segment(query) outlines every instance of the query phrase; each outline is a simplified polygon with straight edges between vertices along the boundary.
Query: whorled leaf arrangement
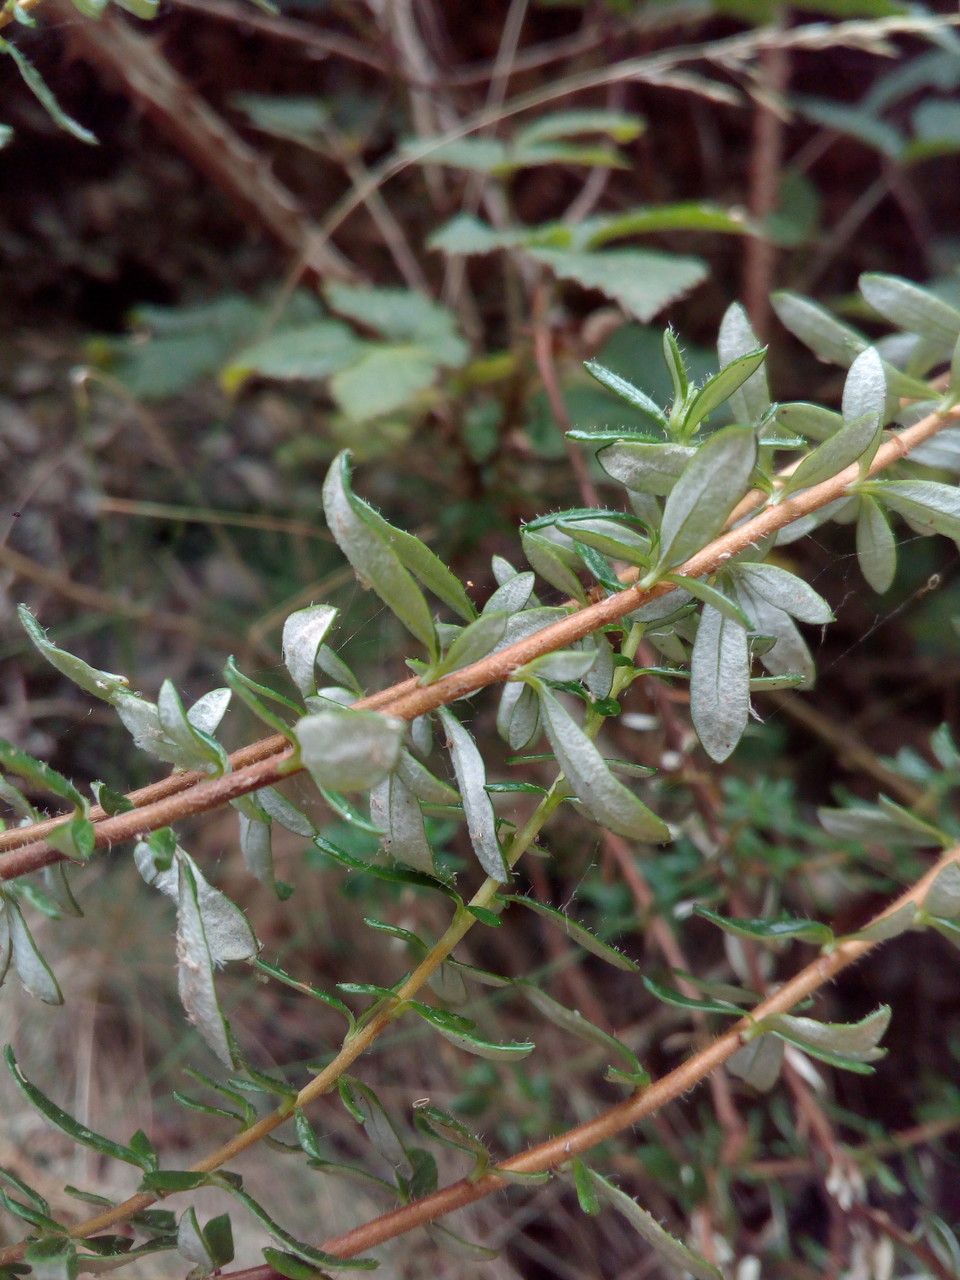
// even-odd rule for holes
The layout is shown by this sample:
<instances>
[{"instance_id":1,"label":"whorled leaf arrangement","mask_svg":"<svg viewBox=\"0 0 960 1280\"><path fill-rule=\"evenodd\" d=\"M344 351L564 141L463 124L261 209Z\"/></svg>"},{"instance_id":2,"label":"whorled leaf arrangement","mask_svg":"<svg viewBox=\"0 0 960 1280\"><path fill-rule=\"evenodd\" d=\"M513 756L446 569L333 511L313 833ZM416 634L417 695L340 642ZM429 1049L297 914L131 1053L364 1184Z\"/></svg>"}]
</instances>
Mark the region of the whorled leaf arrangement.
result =
<instances>
[{"instance_id":1,"label":"whorled leaf arrangement","mask_svg":"<svg viewBox=\"0 0 960 1280\"><path fill-rule=\"evenodd\" d=\"M728 759L748 727L753 694L813 683L814 662L798 625L827 626L832 608L809 584L776 561L777 548L829 520L856 524L857 555L868 585L885 591L896 569L892 516L920 535L942 534L960 542L960 489L925 477L924 467L960 473L960 312L905 281L872 275L863 292L907 331L873 345L804 299L785 294L776 301L781 320L820 355L849 366L839 415L812 403L771 403L761 350L740 307L730 307L720 332L720 371L700 386L692 383L673 333L663 337L674 401L661 407L610 370L591 364L590 373L651 420L648 432L574 432L623 491L623 505L553 512L523 526L520 543L533 572L494 558L497 591L479 612L452 571L419 540L393 526L354 492L347 454L333 461L322 494L328 527L362 582L375 591L421 648L411 680L370 697L329 641L338 611L322 603L291 614L282 630L289 694L259 685L229 661L224 684L187 708L169 680L153 703L131 690L126 678L95 669L56 646L26 609L20 615L33 644L59 671L113 707L138 746L180 772L127 798L97 786L95 807L71 782L7 743L0 744L2 768L73 807L61 817L43 820L13 782L0 780L0 795L23 824L0 834L0 978L12 966L27 992L54 1003L63 997L24 920L24 904L54 916L78 913L63 868L135 836L134 860L145 881L176 902L176 949L185 1013L229 1073L223 1080L194 1073L213 1100L180 1099L233 1127L234 1135L191 1170L165 1169L143 1133L122 1144L87 1130L36 1088L8 1049L10 1069L29 1101L76 1140L141 1170L140 1189L118 1206L81 1193L100 1210L78 1227L58 1223L45 1200L8 1173L0 1204L27 1224L28 1240L0 1251L1 1273L70 1276L100 1260L113 1266L155 1250L177 1248L199 1275L220 1271L233 1257L229 1220L151 1210L156 1199L213 1184L233 1195L278 1243L248 1276L326 1274L363 1250L515 1180L541 1177L677 1097L724 1063L758 1090L773 1087L787 1049L854 1072L870 1071L891 1012L884 1006L856 1024L828 1024L790 1010L869 949L907 930L929 927L960 936L960 850L949 851L926 878L857 934L839 937L817 921L731 919L703 910L717 927L761 945L792 939L819 947L819 959L771 995L740 988L695 996L648 981L653 996L693 1014L733 1018L735 1025L657 1083L626 1044L525 980L491 973L458 960L453 951L474 926L500 927L511 904L538 910L593 954L629 972L634 962L552 908L507 890L518 862L565 804L650 857L673 837L677 815L650 772L610 757L604 730L637 680L689 681L692 722L709 757ZM524 1057L534 1044L492 1042L454 1006L483 987L510 988L552 1024L604 1050L608 1078L632 1090L626 1100L559 1138L500 1163L457 1118L432 1105L417 1117L415 1142L349 1068L383 1030L408 1013L466 1052L503 1062ZM341 983L344 992L370 1001L358 1017L340 999L259 958L254 928L180 845L171 823L227 802L238 808L240 847L248 869L285 899L292 890L274 877L270 832L275 823L308 840L333 863L393 883L438 890L455 904L450 926L433 944L386 921L366 921L406 945L415 967L391 988ZM223 1166L292 1118L305 1159L316 1169L330 1164L304 1110L332 1088L394 1172L386 1187L401 1208L321 1248L293 1239ZM348 1023L343 1045L332 1061L300 1088L257 1070L246 1058L217 999L216 971L237 960L339 1011ZM542 749L555 770L549 785L491 783L462 699L491 684L501 684L496 729L512 752ZM611 1201L669 1263L698 1276L719 1274L599 1174L577 1164L572 1171L585 1210ZM945 846L950 840L922 817L887 803L823 813L827 832ZM329 808L377 835L380 855L368 864L331 842L276 784L296 770L308 773ZM434 853L430 819L462 815L483 882L466 902ZM230 757L215 736L234 693L277 734ZM431 1144L454 1147L473 1161L471 1174L441 1190ZM503 806L516 791L536 797L510 818ZM133 1223L140 1241L104 1233L123 1221ZM960 759L951 743L939 743L945 770ZM715 428L709 418L724 406L734 423ZM641 651L661 654L662 666L642 662ZM572 599L544 604L538 590ZM947 366L951 386L929 380ZM438 606L458 620L437 621Z\"/></svg>"}]
</instances>

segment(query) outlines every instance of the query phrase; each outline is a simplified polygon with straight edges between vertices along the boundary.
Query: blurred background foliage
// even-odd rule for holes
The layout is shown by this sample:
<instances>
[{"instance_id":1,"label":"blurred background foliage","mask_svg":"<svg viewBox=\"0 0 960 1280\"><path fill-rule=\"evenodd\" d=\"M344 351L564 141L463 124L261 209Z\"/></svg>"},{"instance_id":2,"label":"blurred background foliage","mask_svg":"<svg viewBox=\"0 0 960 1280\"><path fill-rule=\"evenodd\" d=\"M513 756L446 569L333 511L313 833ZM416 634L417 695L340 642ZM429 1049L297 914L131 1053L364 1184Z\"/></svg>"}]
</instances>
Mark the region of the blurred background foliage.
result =
<instances>
[{"instance_id":1,"label":"blurred background foliage","mask_svg":"<svg viewBox=\"0 0 960 1280\"><path fill-rule=\"evenodd\" d=\"M280 682L279 631L287 612L318 599L344 608L343 651L373 690L403 676L404 638L373 596L360 591L322 524L318 491L331 457L346 444L357 455L365 496L436 548L484 600L492 553L515 559L518 522L579 501L603 473L572 468L564 428L644 425L581 369L595 357L662 401L671 394L659 353L662 325L672 323L698 377L716 368L712 339L728 301L741 296L770 349L775 396L832 403L842 380L777 328L764 299L774 287L809 293L871 332L854 287L863 270L902 274L960 301L960 34L933 21L956 6L846 0L794 4L669 0L469 4L288 2L272 13L229 0L172 0L148 26L108 12L98 22L52 0L6 33L97 145L65 132L7 58L0 87L3 287L0 291L0 583L0 733L74 777L126 790L155 776L106 716L30 654L12 607L25 599L63 645L153 691L167 675L191 698L215 683L229 652L263 683ZM942 541L906 540L893 590L874 598L853 572L850 540L834 528L783 551L833 604L840 620L815 642L820 678L813 693L770 700L731 764L709 771L687 728L683 691L632 694L633 729L618 729L621 754L661 768L684 834L645 866L650 898L642 910L618 862L574 819L547 834L550 856L529 871L532 892L575 913L664 976L649 921L674 922L701 975L739 973L744 956L688 910L693 899L739 915L787 911L853 927L924 864L914 849L839 842L816 823L815 806L884 791L908 803L937 792L941 821L957 830L930 737L943 722L957 727L957 553ZM790 1087L724 1121L703 1092L606 1154L608 1165L651 1209L719 1260L761 1258L765 1277L924 1275L924 1256L883 1227L882 1214L944 1258L959 1219L956 952L928 935L873 957L825 999L836 1018L857 1018L883 1000L897 1011L877 1075L812 1081L817 1112L790 1107ZM202 1124L167 1101L203 1048L180 1027L165 922L124 859L103 859L81 901L94 926L73 931L75 954L51 957L71 978L64 1011L31 1008L18 1042L99 1129L142 1125L167 1149L203 1146ZM444 918L433 898L342 873L293 838L276 851L279 873L297 889L293 914L242 875L231 814L193 823L187 846L250 911L268 955L312 977L390 983L406 963L403 947L361 924L371 914L429 934ZM404 1026L383 1039L366 1066L383 1098L401 1109L427 1093L507 1151L590 1114L611 1089L595 1080L596 1055L546 1027L536 1056L512 1074L432 1044L429 1059L407 1050L426 1031ZM660 1275L618 1220L581 1218L572 1193L558 1186L482 1204L463 1217L475 1236L502 1249L491 1277ZM690 1038L635 982L579 953L532 915L516 928L485 932L474 962L531 977L627 1041L654 1072L671 1064ZM226 978L232 1021L268 1068L318 1059L334 1042L336 1019L247 977ZM314 1238L378 1211L373 1193L335 1192L298 1168L285 1205L291 1225ZM77 1157L21 1113L0 1136L0 1162L56 1183L81 1180ZM331 1103L318 1124L339 1158L366 1159L354 1124ZM475 1013L481 1026L521 1038L530 1015L495 994ZM412 1241L394 1255L395 1274L424 1275L424 1251ZM480 1262L437 1253L431 1275L475 1275ZM330 838L360 854L371 837L335 818ZM803 948L793 942L769 959L768 981L795 968ZM273 1151L250 1163L265 1186L291 1166ZM853 1210L826 1173L870 1186ZM454 867L464 852L439 820L432 833ZM471 727L501 759L487 708ZM5 990L0 1025L25 1013Z\"/></svg>"}]
</instances>

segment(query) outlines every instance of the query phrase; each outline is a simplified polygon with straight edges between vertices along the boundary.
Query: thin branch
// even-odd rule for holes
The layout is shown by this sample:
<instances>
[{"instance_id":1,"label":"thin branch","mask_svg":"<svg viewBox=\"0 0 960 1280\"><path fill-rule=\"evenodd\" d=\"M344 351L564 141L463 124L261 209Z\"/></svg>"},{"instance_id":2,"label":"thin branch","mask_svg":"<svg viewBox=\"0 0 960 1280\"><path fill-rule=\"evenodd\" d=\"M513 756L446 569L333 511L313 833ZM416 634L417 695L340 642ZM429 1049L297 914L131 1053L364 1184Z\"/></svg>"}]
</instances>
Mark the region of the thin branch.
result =
<instances>
[{"instance_id":1,"label":"thin branch","mask_svg":"<svg viewBox=\"0 0 960 1280\"><path fill-rule=\"evenodd\" d=\"M660 582L649 588L632 586L567 616L504 649L424 686L413 678L356 702L357 709L376 709L409 720L456 701L483 688L507 680L518 667L548 653L567 647L603 626L618 621L651 600L676 589L670 582ZM277 782L294 771L290 746L275 737L249 747L255 761L219 778L195 782L192 786L96 824L96 847L105 848L218 807L239 796ZM762 510L758 515L724 534L688 560L676 572L694 579L717 572L734 556L791 523L839 499L861 476L860 464L854 463L832 478ZM960 418L960 407L931 414L881 444L867 472L871 476L902 459L914 448ZM33 839L33 829L25 828L12 833L22 838L19 846L0 861L0 881L9 880L62 859L63 855L44 842Z\"/></svg>"},{"instance_id":2,"label":"thin branch","mask_svg":"<svg viewBox=\"0 0 960 1280\"><path fill-rule=\"evenodd\" d=\"M500 1163L497 1168L507 1173L528 1173L552 1171L644 1120L695 1088L742 1047L745 1035L759 1020L789 1011L881 945L880 941L858 940L840 943L831 953L820 955L770 996L753 1008L752 1013L665 1076L589 1120ZM324 1250L341 1257L354 1257L488 1196L511 1184L501 1173L492 1172L475 1181L464 1179L321 1244ZM947 865L960 861L960 845L946 852L927 873L872 919L871 926L911 902L920 904L936 877ZM226 1274L224 1280L274 1280L276 1273L267 1265Z\"/></svg>"}]
</instances>

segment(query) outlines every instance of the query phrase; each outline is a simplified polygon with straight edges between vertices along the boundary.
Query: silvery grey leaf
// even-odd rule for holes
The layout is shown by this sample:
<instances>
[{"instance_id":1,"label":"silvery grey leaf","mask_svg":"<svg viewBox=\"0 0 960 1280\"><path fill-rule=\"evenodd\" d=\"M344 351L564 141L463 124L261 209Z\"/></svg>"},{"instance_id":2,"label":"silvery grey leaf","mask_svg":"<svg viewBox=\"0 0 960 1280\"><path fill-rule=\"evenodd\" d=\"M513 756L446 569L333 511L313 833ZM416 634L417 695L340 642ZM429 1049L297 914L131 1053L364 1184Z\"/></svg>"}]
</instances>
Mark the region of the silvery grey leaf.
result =
<instances>
[{"instance_id":1,"label":"silvery grey leaf","mask_svg":"<svg viewBox=\"0 0 960 1280\"><path fill-rule=\"evenodd\" d=\"M232 696L230 688L223 687L210 691L199 698L187 711L187 719L193 727L208 735L214 735L229 705Z\"/></svg>"},{"instance_id":2,"label":"silvery grey leaf","mask_svg":"<svg viewBox=\"0 0 960 1280\"><path fill-rule=\"evenodd\" d=\"M547 583L566 595L583 602L586 598L585 591L578 577L564 560L562 554L555 544L542 532L530 532L524 529L521 534L521 544L525 555L532 568Z\"/></svg>"},{"instance_id":3,"label":"silvery grey leaf","mask_svg":"<svg viewBox=\"0 0 960 1280\"><path fill-rule=\"evenodd\" d=\"M189 862L180 864L177 922L178 989L188 1020L195 1025L205 1041L223 1064L229 1067L234 1065L227 1022L219 1006L213 979L213 964L204 926L197 887Z\"/></svg>"},{"instance_id":4,"label":"silvery grey leaf","mask_svg":"<svg viewBox=\"0 0 960 1280\"><path fill-rule=\"evenodd\" d=\"M938 533L956 540L960 539L960 487L931 481L885 481L872 483L868 491L887 507L899 513L909 520L912 526L926 533Z\"/></svg>"},{"instance_id":5,"label":"silvery grey leaf","mask_svg":"<svg viewBox=\"0 0 960 1280\"><path fill-rule=\"evenodd\" d=\"M11 897L4 895L5 912L12 962L20 981L27 993L48 1004L59 1005L63 1003L63 996L56 978L37 946L20 910L18 903Z\"/></svg>"},{"instance_id":6,"label":"silvery grey leaf","mask_svg":"<svg viewBox=\"0 0 960 1280\"><path fill-rule=\"evenodd\" d=\"M896 276L873 273L862 274L859 281L860 290L867 301L884 320L910 332L928 336L952 347L960 335L960 311L929 291Z\"/></svg>"},{"instance_id":7,"label":"silvery grey leaf","mask_svg":"<svg viewBox=\"0 0 960 1280\"><path fill-rule=\"evenodd\" d=\"M752 618L758 634L775 638L774 646L758 654L762 663L772 675L798 674L803 677L806 686L812 686L816 673L815 665L807 645L790 616L782 610L771 604L750 588L747 583L740 579L735 582L737 595L746 613Z\"/></svg>"},{"instance_id":8,"label":"silvery grey leaf","mask_svg":"<svg viewBox=\"0 0 960 1280\"><path fill-rule=\"evenodd\" d=\"M432 851L427 838L420 806L415 796L406 786L397 773L392 773L370 790L370 817L384 832L381 842L382 849L395 859L427 874L434 874Z\"/></svg>"},{"instance_id":9,"label":"silvery grey leaf","mask_svg":"<svg viewBox=\"0 0 960 1280\"><path fill-rule=\"evenodd\" d=\"M869 414L861 418L845 424L838 432L807 455L793 472L783 480L782 493L787 495L818 484L833 477L871 451L879 439L881 427ZM824 507L818 514L823 515Z\"/></svg>"},{"instance_id":10,"label":"silvery grey leaf","mask_svg":"<svg viewBox=\"0 0 960 1280\"><path fill-rule=\"evenodd\" d=\"M405 723L395 717L372 711L345 711L321 710L304 717L294 726L293 733L301 749L303 764L318 785L338 791L362 791L377 783L396 767L405 730Z\"/></svg>"},{"instance_id":11,"label":"silvery grey leaf","mask_svg":"<svg viewBox=\"0 0 960 1280\"><path fill-rule=\"evenodd\" d=\"M337 616L338 610L328 605L312 605L288 615L284 623L282 637L282 657L291 679L303 696L316 692L316 665L318 652Z\"/></svg>"},{"instance_id":12,"label":"silvery grey leaf","mask_svg":"<svg viewBox=\"0 0 960 1280\"><path fill-rule=\"evenodd\" d=\"M687 465L666 501L660 533L661 539L658 568L668 569L685 561L712 540L720 531L730 513L747 491L756 458L757 444L753 429L735 426L721 429L707 438Z\"/></svg>"},{"instance_id":13,"label":"silvery grey leaf","mask_svg":"<svg viewBox=\"0 0 960 1280\"><path fill-rule=\"evenodd\" d=\"M444 730L467 822L469 838L483 870L494 880L505 883L510 875L497 839L495 815L486 787L486 775L483 759L471 735L447 708L441 707L437 712Z\"/></svg>"},{"instance_id":14,"label":"silvery grey leaf","mask_svg":"<svg viewBox=\"0 0 960 1280\"><path fill-rule=\"evenodd\" d=\"M482 614L502 612L513 614L520 612L528 605L535 583L535 574L529 571L521 573L515 573L501 584L492 594L484 606Z\"/></svg>"},{"instance_id":15,"label":"silvery grey leaf","mask_svg":"<svg viewBox=\"0 0 960 1280\"><path fill-rule=\"evenodd\" d=\"M294 834L309 839L316 834L316 828L310 819L302 811L274 787L266 787L255 793L257 800L269 817Z\"/></svg>"},{"instance_id":16,"label":"silvery grey leaf","mask_svg":"<svg viewBox=\"0 0 960 1280\"><path fill-rule=\"evenodd\" d=\"M923 901L923 909L932 915L951 920L960 917L960 867L955 863L950 863L938 873Z\"/></svg>"},{"instance_id":17,"label":"silvery grey leaf","mask_svg":"<svg viewBox=\"0 0 960 1280\"><path fill-rule=\"evenodd\" d=\"M527 684L506 682L502 687L497 717L497 730L499 735L515 751L520 751L530 743L538 732L540 721L539 703L533 690Z\"/></svg>"},{"instance_id":18,"label":"silvery grey leaf","mask_svg":"<svg viewBox=\"0 0 960 1280\"><path fill-rule=\"evenodd\" d=\"M762 345L751 327L746 311L740 303L734 303L729 306L722 319L718 336L717 349L721 366L726 366L738 358L756 351ZM744 424L756 424L771 406L765 367L761 365L729 398L729 405L735 421Z\"/></svg>"},{"instance_id":19,"label":"silvery grey leaf","mask_svg":"<svg viewBox=\"0 0 960 1280\"><path fill-rule=\"evenodd\" d=\"M747 582L752 591L772 605L783 610L800 621L812 624L825 624L836 620L828 603L801 578L775 565L741 562L731 566L731 572Z\"/></svg>"},{"instance_id":20,"label":"silvery grey leaf","mask_svg":"<svg viewBox=\"0 0 960 1280\"><path fill-rule=\"evenodd\" d=\"M623 1191L591 1169L588 1173L598 1193L610 1203L634 1228L638 1233L670 1267L678 1275L689 1275L698 1280L724 1280L721 1271L666 1231L654 1217Z\"/></svg>"},{"instance_id":21,"label":"silvery grey leaf","mask_svg":"<svg viewBox=\"0 0 960 1280\"><path fill-rule=\"evenodd\" d=\"M245 812L238 812L240 850L247 868L259 882L272 885L275 881L273 866L271 828L270 821L259 821L250 817Z\"/></svg>"},{"instance_id":22,"label":"silvery grey leaf","mask_svg":"<svg viewBox=\"0 0 960 1280\"><path fill-rule=\"evenodd\" d=\"M774 1035L766 1034L755 1037L734 1054L726 1063L726 1068L734 1075L743 1080L759 1092L768 1092L776 1084L782 1066L785 1049L784 1042Z\"/></svg>"},{"instance_id":23,"label":"silvery grey leaf","mask_svg":"<svg viewBox=\"0 0 960 1280\"><path fill-rule=\"evenodd\" d=\"M627 837L664 844L671 839L669 828L615 777L595 744L551 691L539 681L534 681L534 687L539 698L543 725L558 763L578 800L598 824Z\"/></svg>"},{"instance_id":24,"label":"silvery grey leaf","mask_svg":"<svg viewBox=\"0 0 960 1280\"><path fill-rule=\"evenodd\" d=\"M708 756L718 762L726 760L736 747L747 725L749 714L750 657L746 630L735 620L726 616L711 606L704 605L691 657L690 707L694 726Z\"/></svg>"},{"instance_id":25,"label":"silvery grey leaf","mask_svg":"<svg viewBox=\"0 0 960 1280\"><path fill-rule=\"evenodd\" d=\"M868 494L863 494L860 499L856 538L856 547L859 566L867 583L878 593L885 593L893 583L896 574L897 552L895 540L889 523L880 505Z\"/></svg>"},{"instance_id":26,"label":"silvery grey leaf","mask_svg":"<svg viewBox=\"0 0 960 1280\"><path fill-rule=\"evenodd\" d=\"M606 699L611 693L615 669L613 648L605 635L601 632L596 632L584 642L585 647L591 647L594 651L594 661L583 676L584 684L595 699Z\"/></svg>"},{"instance_id":27,"label":"silvery grey leaf","mask_svg":"<svg viewBox=\"0 0 960 1280\"><path fill-rule=\"evenodd\" d=\"M429 770L406 749L401 749L396 774L421 802L436 805L454 805L460 802L459 794L454 787L437 777Z\"/></svg>"},{"instance_id":28,"label":"silvery grey leaf","mask_svg":"<svg viewBox=\"0 0 960 1280\"><path fill-rule=\"evenodd\" d=\"M604 471L613 479L633 492L661 496L668 495L686 465L696 452L695 448L671 442L656 443L617 441L598 451L597 459Z\"/></svg>"}]
</instances>

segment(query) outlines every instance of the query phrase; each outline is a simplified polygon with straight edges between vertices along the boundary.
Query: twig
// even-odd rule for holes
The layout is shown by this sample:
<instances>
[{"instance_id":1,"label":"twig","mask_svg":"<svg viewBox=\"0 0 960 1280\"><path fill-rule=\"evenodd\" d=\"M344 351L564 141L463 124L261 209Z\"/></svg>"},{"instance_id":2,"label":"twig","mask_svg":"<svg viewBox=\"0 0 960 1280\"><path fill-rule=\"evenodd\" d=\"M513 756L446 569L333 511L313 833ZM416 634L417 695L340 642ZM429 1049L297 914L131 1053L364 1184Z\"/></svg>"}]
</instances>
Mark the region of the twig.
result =
<instances>
[{"instance_id":1,"label":"twig","mask_svg":"<svg viewBox=\"0 0 960 1280\"><path fill-rule=\"evenodd\" d=\"M422 687L415 677L357 702L356 708L384 710L408 721L508 678L517 668L545 654L567 647L608 623L615 623L647 602L676 589L671 583L661 582L649 588L632 586L567 616L504 649ZM96 847L104 848L219 806L236 797L274 783L292 772L290 747L276 738L249 747L256 761L220 778L196 782L177 794L170 794L137 810L105 819L96 826ZM787 525L843 496L848 486L861 478L861 468L856 462L832 478L784 500L717 538L675 571L693 579L717 572L734 556ZM933 413L884 442L877 451L867 473L871 476L907 456L911 450L960 418L960 407ZM31 841L31 827L15 831L17 848L0 861L0 880L7 880L62 859L63 855L43 842ZM11 847L0 841L0 850Z\"/></svg>"}]
</instances>

